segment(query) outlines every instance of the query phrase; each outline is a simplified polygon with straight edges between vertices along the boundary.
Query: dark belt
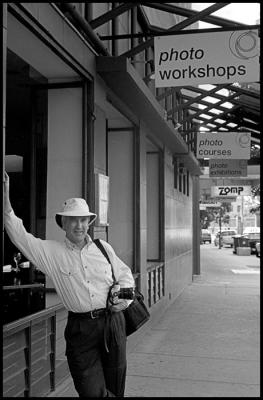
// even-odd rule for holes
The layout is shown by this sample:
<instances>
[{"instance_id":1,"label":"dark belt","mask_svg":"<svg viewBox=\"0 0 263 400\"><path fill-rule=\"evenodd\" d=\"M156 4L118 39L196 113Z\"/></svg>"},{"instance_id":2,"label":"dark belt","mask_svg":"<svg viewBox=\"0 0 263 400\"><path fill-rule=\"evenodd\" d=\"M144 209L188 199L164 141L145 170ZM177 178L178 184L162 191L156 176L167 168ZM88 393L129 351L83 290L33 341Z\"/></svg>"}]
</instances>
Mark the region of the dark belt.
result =
<instances>
[{"instance_id":1,"label":"dark belt","mask_svg":"<svg viewBox=\"0 0 263 400\"><path fill-rule=\"evenodd\" d=\"M102 308L100 309L96 309L88 312L78 313L73 312L69 311L68 314L69 318L81 318L94 319L99 318L103 316L105 316L106 312L106 308Z\"/></svg>"}]
</instances>

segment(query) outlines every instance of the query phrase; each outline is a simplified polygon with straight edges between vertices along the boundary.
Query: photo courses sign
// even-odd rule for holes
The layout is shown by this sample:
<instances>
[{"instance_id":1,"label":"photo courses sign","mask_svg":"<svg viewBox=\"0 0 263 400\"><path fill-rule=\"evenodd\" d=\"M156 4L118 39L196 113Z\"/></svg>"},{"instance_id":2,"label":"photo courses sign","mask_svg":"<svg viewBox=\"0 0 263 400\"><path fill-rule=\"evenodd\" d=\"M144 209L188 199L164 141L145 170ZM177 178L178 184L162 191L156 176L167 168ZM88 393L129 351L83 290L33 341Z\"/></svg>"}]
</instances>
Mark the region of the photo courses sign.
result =
<instances>
[{"instance_id":1,"label":"photo courses sign","mask_svg":"<svg viewBox=\"0 0 263 400\"><path fill-rule=\"evenodd\" d=\"M237 159L246 160L250 159L251 137L251 132L199 132L197 133L196 156L197 159L206 159L204 158L213 159Z\"/></svg>"},{"instance_id":2,"label":"photo courses sign","mask_svg":"<svg viewBox=\"0 0 263 400\"><path fill-rule=\"evenodd\" d=\"M155 37L154 42L155 64L155 87L168 87L192 85L205 84L220 84L238 82L255 82L259 81L259 39L258 30L249 30L223 31L189 34L184 33L177 35Z\"/></svg>"}]
</instances>

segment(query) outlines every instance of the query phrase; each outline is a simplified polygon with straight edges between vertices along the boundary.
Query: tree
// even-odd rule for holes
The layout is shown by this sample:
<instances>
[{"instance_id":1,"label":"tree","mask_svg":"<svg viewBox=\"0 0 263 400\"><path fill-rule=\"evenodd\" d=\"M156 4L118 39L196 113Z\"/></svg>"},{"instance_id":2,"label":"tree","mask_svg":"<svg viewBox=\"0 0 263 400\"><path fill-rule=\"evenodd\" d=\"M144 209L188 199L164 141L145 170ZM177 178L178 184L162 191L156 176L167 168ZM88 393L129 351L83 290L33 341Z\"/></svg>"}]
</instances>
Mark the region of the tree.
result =
<instances>
[{"instance_id":1,"label":"tree","mask_svg":"<svg viewBox=\"0 0 263 400\"><path fill-rule=\"evenodd\" d=\"M252 197L257 203L258 204L254 204L250 209L249 212L253 214L256 213L260 212L260 183L251 188ZM254 199L257 197L258 197L258 199Z\"/></svg>"},{"instance_id":2,"label":"tree","mask_svg":"<svg viewBox=\"0 0 263 400\"><path fill-rule=\"evenodd\" d=\"M215 214L217 209L218 211L218 208L209 207L205 210L200 210L200 217L201 227L202 229L206 229L210 226L211 222L215 220Z\"/></svg>"}]
</instances>

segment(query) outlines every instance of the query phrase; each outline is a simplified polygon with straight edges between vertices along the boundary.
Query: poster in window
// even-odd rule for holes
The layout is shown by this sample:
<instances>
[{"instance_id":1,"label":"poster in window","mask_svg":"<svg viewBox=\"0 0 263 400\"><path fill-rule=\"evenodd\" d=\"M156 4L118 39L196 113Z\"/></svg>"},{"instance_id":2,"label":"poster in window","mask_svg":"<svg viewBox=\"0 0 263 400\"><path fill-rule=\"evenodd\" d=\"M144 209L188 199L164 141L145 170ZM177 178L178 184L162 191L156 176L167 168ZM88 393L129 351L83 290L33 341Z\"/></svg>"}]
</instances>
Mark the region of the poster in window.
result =
<instances>
[{"instance_id":1,"label":"poster in window","mask_svg":"<svg viewBox=\"0 0 263 400\"><path fill-rule=\"evenodd\" d=\"M108 226L108 219L109 197L109 177L103 174L99 173L98 172L95 176L95 180L96 198L95 197L96 203L96 208L97 218L95 222L96 226Z\"/></svg>"}]
</instances>

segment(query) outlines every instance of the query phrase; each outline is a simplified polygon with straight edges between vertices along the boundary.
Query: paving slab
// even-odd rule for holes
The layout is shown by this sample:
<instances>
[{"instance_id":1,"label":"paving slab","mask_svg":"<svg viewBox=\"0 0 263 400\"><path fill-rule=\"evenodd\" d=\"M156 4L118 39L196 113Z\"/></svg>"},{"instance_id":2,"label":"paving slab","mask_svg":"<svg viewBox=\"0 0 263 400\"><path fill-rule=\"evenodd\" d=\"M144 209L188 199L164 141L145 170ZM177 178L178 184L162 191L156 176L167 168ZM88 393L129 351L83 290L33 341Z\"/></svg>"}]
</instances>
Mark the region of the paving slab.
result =
<instances>
[{"instance_id":1,"label":"paving slab","mask_svg":"<svg viewBox=\"0 0 263 400\"><path fill-rule=\"evenodd\" d=\"M134 377L129 375L127 378L127 384L126 397L158 397L162 398L167 397L232 397L259 397L259 385L234 384L223 382L224 383L217 382L199 381L195 381L191 379L170 379L164 378Z\"/></svg>"}]
</instances>

